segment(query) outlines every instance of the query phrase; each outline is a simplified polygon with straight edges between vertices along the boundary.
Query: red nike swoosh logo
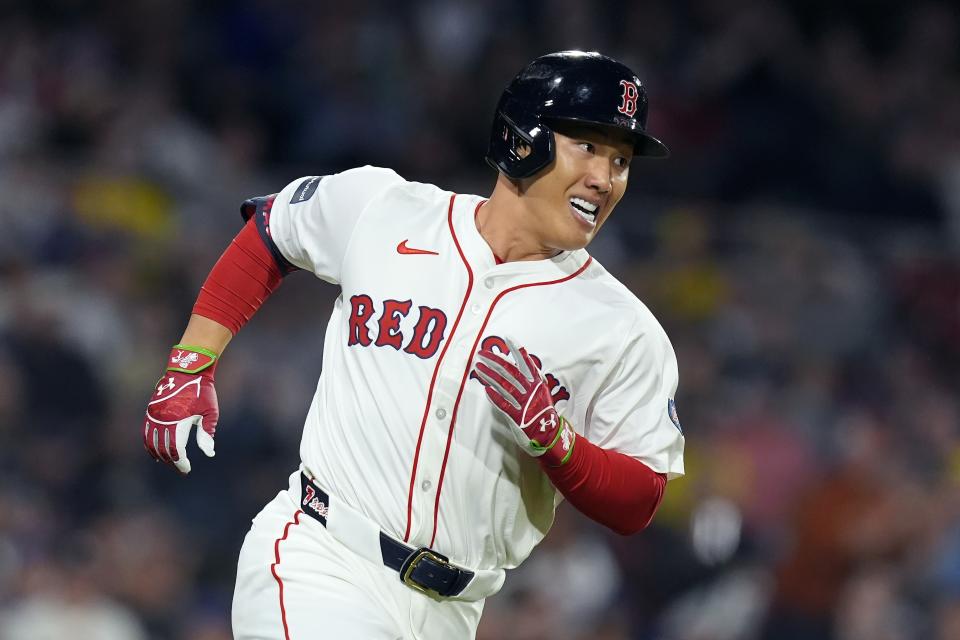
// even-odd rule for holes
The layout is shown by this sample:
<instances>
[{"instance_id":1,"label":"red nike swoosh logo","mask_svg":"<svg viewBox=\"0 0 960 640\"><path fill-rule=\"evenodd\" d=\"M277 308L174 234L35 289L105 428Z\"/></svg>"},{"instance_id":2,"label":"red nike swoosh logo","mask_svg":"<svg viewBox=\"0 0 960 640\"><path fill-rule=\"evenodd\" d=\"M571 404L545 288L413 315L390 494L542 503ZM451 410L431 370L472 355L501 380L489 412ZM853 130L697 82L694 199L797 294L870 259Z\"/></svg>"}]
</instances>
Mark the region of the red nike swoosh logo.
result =
<instances>
[{"instance_id":1,"label":"red nike swoosh logo","mask_svg":"<svg viewBox=\"0 0 960 640\"><path fill-rule=\"evenodd\" d=\"M407 244L408 240L404 240L397 245L397 253L404 255L439 255L439 253L434 251L412 248L408 247Z\"/></svg>"}]
</instances>

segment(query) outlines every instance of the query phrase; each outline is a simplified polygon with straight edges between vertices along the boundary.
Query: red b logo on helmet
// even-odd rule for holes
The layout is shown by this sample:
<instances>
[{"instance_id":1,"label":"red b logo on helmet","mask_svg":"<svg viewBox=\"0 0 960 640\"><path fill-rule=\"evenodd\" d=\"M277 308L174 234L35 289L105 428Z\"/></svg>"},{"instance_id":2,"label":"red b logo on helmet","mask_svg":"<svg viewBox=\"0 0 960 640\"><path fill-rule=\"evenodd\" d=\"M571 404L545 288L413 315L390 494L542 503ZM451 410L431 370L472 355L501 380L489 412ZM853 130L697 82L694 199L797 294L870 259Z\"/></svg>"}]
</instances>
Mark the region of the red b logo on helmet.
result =
<instances>
[{"instance_id":1,"label":"red b logo on helmet","mask_svg":"<svg viewBox=\"0 0 960 640\"><path fill-rule=\"evenodd\" d=\"M636 83L626 80L621 80L619 84L623 87L622 104L618 107L618 111L630 117L634 116L637 110L637 101L639 93Z\"/></svg>"}]
</instances>

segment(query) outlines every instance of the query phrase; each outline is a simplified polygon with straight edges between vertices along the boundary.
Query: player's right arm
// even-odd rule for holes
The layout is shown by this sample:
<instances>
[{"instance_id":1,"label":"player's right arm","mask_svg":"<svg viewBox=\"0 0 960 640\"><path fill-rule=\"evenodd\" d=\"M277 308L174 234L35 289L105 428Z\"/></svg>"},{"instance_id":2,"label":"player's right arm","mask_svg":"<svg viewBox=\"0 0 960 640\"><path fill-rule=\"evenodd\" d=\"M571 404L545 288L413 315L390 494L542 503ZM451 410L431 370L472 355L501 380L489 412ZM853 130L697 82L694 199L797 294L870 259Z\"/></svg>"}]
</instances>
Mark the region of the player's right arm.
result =
<instances>
[{"instance_id":1,"label":"player's right arm","mask_svg":"<svg viewBox=\"0 0 960 640\"><path fill-rule=\"evenodd\" d=\"M219 414L214 375L219 358L230 341L278 287L284 276L298 269L307 269L328 282L339 283L342 261L357 221L369 202L385 188L401 180L394 172L369 166L328 177L313 176L295 180L278 194L249 199L240 207L246 224L220 257L203 284L184 334L170 352L164 373L158 381L147 407L143 429L143 445L154 459L173 465L182 474L190 473L191 465L185 449L192 428L197 426L197 444L208 457L214 456L214 437Z\"/></svg>"},{"instance_id":2,"label":"player's right arm","mask_svg":"<svg viewBox=\"0 0 960 640\"><path fill-rule=\"evenodd\" d=\"M226 249L205 280L184 333L169 355L164 373L158 381L145 412L142 443L154 459L173 465L182 474L190 473L191 465L186 453L186 445L193 427L197 427L196 444L209 457L214 456L214 439L219 413L214 377L218 360L229 342L279 285L284 274L292 272L272 254L267 237L261 236L256 215L251 215L245 226ZM261 211L271 205L273 196L258 199Z\"/></svg>"}]
</instances>

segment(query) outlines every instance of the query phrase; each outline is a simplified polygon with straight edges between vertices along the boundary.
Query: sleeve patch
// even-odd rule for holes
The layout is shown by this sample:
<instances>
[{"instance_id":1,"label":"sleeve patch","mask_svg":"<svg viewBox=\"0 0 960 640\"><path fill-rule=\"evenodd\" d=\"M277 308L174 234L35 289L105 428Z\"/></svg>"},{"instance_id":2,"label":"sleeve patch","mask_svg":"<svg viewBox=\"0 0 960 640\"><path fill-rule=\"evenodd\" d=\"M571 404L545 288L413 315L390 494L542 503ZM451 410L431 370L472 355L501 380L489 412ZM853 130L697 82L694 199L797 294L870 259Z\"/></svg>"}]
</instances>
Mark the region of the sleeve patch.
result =
<instances>
[{"instance_id":1,"label":"sleeve patch","mask_svg":"<svg viewBox=\"0 0 960 640\"><path fill-rule=\"evenodd\" d=\"M671 421L683 435L683 431L680 422L676 406L674 399L670 398L667 403L667 409L668 415Z\"/></svg>"},{"instance_id":2,"label":"sleeve patch","mask_svg":"<svg viewBox=\"0 0 960 640\"><path fill-rule=\"evenodd\" d=\"M290 204L297 204L302 203L308 200L314 195L323 176L315 176L306 179L296 188L290 201Z\"/></svg>"}]
</instances>

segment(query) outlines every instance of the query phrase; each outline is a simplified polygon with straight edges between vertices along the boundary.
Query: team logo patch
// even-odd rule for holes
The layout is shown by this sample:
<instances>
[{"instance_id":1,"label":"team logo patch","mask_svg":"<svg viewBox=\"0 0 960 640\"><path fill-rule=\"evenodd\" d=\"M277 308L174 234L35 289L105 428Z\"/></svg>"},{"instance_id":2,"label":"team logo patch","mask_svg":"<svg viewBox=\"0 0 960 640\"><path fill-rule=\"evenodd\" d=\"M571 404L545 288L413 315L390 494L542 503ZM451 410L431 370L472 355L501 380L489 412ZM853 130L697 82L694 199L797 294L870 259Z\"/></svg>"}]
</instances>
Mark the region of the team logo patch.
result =
<instances>
[{"instance_id":1,"label":"team logo patch","mask_svg":"<svg viewBox=\"0 0 960 640\"><path fill-rule=\"evenodd\" d=\"M178 350L177 354L171 358L171 364L176 365L181 368L187 369L199 360L199 354L192 352L186 352Z\"/></svg>"},{"instance_id":2,"label":"team logo patch","mask_svg":"<svg viewBox=\"0 0 960 640\"><path fill-rule=\"evenodd\" d=\"M327 505L318 498L314 497L304 506L306 506L314 511L322 517L326 518L328 515L328 509Z\"/></svg>"},{"instance_id":3,"label":"team logo patch","mask_svg":"<svg viewBox=\"0 0 960 640\"><path fill-rule=\"evenodd\" d=\"M311 198L316 191L322 176L315 176L306 179L300 184L294 192L293 196L290 201L290 204L294 204L301 203Z\"/></svg>"},{"instance_id":4,"label":"team logo patch","mask_svg":"<svg viewBox=\"0 0 960 640\"><path fill-rule=\"evenodd\" d=\"M321 521L325 526L328 515L328 506L325 501L320 498L313 486L307 484L304 488L301 505L313 511L312 515Z\"/></svg>"},{"instance_id":5,"label":"team logo patch","mask_svg":"<svg viewBox=\"0 0 960 640\"><path fill-rule=\"evenodd\" d=\"M668 399L667 407L668 415L671 421L682 434L683 432L680 422L676 406L674 399Z\"/></svg>"},{"instance_id":6,"label":"team logo patch","mask_svg":"<svg viewBox=\"0 0 960 640\"><path fill-rule=\"evenodd\" d=\"M573 429L564 419L561 432L561 444L563 451L569 451L573 441Z\"/></svg>"}]
</instances>

